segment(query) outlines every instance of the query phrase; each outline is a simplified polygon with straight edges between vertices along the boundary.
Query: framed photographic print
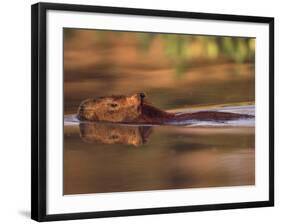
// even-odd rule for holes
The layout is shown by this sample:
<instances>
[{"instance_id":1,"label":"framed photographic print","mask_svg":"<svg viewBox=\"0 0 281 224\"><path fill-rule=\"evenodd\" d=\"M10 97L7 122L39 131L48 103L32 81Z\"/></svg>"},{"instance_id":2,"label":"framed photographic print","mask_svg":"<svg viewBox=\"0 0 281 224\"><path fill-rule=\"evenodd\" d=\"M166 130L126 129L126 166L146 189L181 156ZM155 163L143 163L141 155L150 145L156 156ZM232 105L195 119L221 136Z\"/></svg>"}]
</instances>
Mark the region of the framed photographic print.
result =
<instances>
[{"instance_id":1,"label":"framed photographic print","mask_svg":"<svg viewBox=\"0 0 281 224\"><path fill-rule=\"evenodd\" d=\"M274 84L274 18L143 9L45 3L39 3L32 6L32 218L38 221L44 221L91 218L212 210L274 206Z\"/></svg>"}]
</instances>

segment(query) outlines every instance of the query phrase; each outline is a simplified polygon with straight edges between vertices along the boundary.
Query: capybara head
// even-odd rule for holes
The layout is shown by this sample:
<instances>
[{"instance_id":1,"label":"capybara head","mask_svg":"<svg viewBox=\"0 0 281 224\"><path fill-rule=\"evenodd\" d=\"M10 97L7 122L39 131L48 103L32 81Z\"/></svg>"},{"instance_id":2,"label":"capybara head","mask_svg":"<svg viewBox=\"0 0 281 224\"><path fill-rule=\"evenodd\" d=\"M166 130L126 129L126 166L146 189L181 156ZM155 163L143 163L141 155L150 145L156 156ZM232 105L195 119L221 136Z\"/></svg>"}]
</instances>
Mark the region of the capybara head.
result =
<instances>
[{"instance_id":1,"label":"capybara head","mask_svg":"<svg viewBox=\"0 0 281 224\"><path fill-rule=\"evenodd\" d=\"M138 118L141 114L141 107L143 102L143 98L145 97L144 93L139 93L131 96L116 96L102 97L95 99L88 99L82 102L79 107L78 112L78 117L80 120L97 121L120 122L128 122L133 121Z\"/></svg>"}]
</instances>

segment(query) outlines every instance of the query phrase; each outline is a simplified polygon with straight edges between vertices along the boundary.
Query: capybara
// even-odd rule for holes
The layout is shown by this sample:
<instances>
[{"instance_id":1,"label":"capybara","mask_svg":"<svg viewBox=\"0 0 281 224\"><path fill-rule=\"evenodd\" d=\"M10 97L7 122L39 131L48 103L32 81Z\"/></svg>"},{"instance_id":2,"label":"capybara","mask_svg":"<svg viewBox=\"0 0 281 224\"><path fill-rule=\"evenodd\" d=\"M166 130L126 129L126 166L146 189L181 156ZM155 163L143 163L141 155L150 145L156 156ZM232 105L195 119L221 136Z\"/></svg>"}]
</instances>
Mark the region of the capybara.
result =
<instances>
[{"instance_id":1,"label":"capybara","mask_svg":"<svg viewBox=\"0 0 281 224\"><path fill-rule=\"evenodd\" d=\"M79 105L77 116L80 121L102 121L116 123L125 123L148 124L168 124L174 122L178 122L191 120L210 121L225 121L237 119L248 118L253 118L253 115L242 114L226 112L212 111L203 111L187 113L182 113L180 114L168 112L157 108L146 101L144 93L140 93L129 96L116 95L105 97L100 97L95 99L91 98L84 101Z\"/></svg>"}]
</instances>

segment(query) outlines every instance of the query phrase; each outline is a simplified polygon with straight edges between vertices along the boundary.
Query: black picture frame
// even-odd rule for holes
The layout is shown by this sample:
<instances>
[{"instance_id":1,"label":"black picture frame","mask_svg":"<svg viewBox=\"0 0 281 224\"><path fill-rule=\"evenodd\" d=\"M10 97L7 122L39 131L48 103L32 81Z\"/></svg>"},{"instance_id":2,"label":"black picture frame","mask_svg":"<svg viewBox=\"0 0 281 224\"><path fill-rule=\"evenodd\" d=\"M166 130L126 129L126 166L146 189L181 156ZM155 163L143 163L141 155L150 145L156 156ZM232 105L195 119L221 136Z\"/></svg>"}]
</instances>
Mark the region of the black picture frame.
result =
<instances>
[{"instance_id":1,"label":"black picture frame","mask_svg":"<svg viewBox=\"0 0 281 224\"><path fill-rule=\"evenodd\" d=\"M274 206L274 18L268 17L263 17L219 14L186 12L180 11L171 11L144 9L111 7L81 5L65 4L43 3L32 4L32 14L31 23L32 27L31 38L32 43L31 54L32 63L31 67L32 77L32 103L31 107L32 133L31 173L32 177L31 184L31 218L38 221L70 220L77 219L125 216L153 214L200 211L259 207ZM46 131L47 124L46 119L46 37L46 12L49 10L57 10L81 12L95 12L116 14L164 17L187 18L223 21L249 22L269 24L269 151L269 201L264 201L203 205L152 208L108 211L47 215L46 212Z\"/></svg>"}]
</instances>

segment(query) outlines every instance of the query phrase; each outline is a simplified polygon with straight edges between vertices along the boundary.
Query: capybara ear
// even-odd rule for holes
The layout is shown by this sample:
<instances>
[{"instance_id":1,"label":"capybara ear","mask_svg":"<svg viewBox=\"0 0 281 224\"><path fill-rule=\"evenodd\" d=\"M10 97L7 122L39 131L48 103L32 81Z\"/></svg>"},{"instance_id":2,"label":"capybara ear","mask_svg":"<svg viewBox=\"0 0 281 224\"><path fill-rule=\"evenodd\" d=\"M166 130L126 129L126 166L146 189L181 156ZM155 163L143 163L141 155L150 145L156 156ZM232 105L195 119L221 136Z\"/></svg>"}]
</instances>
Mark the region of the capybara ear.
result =
<instances>
[{"instance_id":1,"label":"capybara ear","mask_svg":"<svg viewBox=\"0 0 281 224\"><path fill-rule=\"evenodd\" d=\"M139 94L142 99L147 96L146 95L144 92L142 92L140 93Z\"/></svg>"},{"instance_id":2,"label":"capybara ear","mask_svg":"<svg viewBox=\"0 0 281 224\"><path fill-rule=\"evenodd\" d=\"M144 102L144 98L146 97L146 94L142 92L138 94L140 98L141 102L141 104L142 106Z\"/></svg>"}]
</instances>

